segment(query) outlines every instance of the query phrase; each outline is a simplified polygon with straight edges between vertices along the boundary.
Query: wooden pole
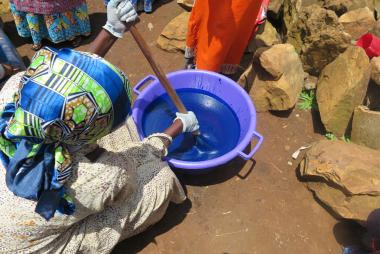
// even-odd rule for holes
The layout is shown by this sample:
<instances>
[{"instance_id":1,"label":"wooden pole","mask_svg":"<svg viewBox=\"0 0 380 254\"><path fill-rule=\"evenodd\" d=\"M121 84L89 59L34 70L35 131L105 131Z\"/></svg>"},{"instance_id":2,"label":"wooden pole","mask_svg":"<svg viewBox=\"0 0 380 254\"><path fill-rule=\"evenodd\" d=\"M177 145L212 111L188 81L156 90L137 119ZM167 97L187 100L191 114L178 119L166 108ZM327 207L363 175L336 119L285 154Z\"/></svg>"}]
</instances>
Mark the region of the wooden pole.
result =
<instances>
[{"instance_id":1,"label":"wooden pole","mask_svg":"<svg viewBox=\"0 0 380 254\"><path fill-rule=\"evenodd\" d=\"M174 89L167 78L165 74L157 63L156 63L148 46L144 39L134 25L130 26L130 31L133 37L144 55L149 63L160 82L166 91L173 102L180 113L187 113L187 111L183 103Z\"/></svg>"}]
</instances>

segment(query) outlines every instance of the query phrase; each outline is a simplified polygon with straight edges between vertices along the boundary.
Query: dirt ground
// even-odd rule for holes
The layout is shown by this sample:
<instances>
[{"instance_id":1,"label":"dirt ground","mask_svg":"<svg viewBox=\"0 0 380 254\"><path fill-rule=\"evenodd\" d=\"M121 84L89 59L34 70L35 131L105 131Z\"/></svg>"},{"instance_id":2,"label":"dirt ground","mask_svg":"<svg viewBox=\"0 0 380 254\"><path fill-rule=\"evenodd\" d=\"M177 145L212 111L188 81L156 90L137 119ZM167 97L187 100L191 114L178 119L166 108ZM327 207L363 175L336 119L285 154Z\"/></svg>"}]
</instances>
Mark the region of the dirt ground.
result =
<instances>
[{"instance_id":1,"label":"dirt ground","mask_svg":"<svg viewBox=\"0 0 380 254\"><path fill-rule=\"evenodd\" d=\"M247 253L260 254L281 253L334 254L341 253L341 245L355 242L355 225L345 222L339 222L315 201L312 195L296 177L296 161L292 161L291 154L298 148L313 141L323 138L318 119L313 122L312 113L296 109L291 112L287 112L279 114L265 113L258 114L257 129L265 138L263 145L252 161L245 162L239 158L207 175L195 176L177 175L187 188L188 201L180 205L171 205L162 221L145 232L121 243L114 250L113 254L136 253ZM183 57L180 53L167 53L155 47L155 41L164 26L183 10L173 0L159 6L151 15L142 14L138 28L150 45L156 58L167 73L183 68ZM118 41L108 54L106 58L126 72L133 84L152 72L129 33L122 40ZM84 50L105 21L106 17L102 1L89 1L89 7L94 34L79 49ZM6 22L5 29L15 43L20 53L27 61L33 54L28 44L19 39L10 15L2 17Z\"/></svg>"}]
</instances>

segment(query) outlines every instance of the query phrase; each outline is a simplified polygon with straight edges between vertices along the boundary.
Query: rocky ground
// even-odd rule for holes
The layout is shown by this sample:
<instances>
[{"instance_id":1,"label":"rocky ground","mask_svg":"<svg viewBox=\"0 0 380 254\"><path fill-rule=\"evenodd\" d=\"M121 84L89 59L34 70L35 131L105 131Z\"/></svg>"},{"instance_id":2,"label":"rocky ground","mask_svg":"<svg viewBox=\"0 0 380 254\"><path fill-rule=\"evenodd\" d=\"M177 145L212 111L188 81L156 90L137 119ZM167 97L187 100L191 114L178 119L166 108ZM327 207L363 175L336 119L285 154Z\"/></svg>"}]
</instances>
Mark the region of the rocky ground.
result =
<instances>
[{"instance_id":1,"label":"rocky ground","mask_svg":"<svg viewBox=\"0 0 380 254\"><path fill-rule=\"evenodd\" d=\"M371 0L272 0L269 11L269 20L262 32L251 44L244 59L246 70L238 81L252 97L258 109L258 131L265 136L264 144L252 161L245 162L237 159L207 175L199 176L177 175L187 188L189 200L182 205L170 206L163 220L142 234L120 243L113 253L306 253L310 254L341 253L341 246L357 243L363 230L358 223L365 225L366 216L380 205L378 184L379 168L379 124L380 66L379 58L369 59L363 49L353 46L358 38L368 31L380 36L380 24L375 15L378 2ZM183 67L182 51L188 13L174 1L167 1L159 6L151 15L142 14L138 27L152 49L154 54L166 72L174 71ZM152 72L129 34L114 46L106 58L126 72L133 84ZM4 17L7 32L26 61L33 55L29 45L18 38L9 15ZM105 21L104 7L101 0L88 3L95 35ZM318 141L312 148L295 161L290 155L300 147ZM191 8L191 0L179 0L187 9ZM84 50L94 35L78 49ZM331 141L338 138L344 141Z\"/></svg>"}]
</instances>

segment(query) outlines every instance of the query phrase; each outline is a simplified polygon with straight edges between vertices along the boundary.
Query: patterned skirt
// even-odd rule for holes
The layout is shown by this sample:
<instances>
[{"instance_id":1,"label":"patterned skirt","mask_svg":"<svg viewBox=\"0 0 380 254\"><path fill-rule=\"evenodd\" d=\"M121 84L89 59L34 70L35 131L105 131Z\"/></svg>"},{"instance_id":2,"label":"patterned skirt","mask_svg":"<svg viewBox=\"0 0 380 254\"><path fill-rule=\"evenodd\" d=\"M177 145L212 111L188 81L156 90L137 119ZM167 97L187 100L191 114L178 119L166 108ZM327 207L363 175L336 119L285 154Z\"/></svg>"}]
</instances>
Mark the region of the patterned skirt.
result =
<instances>
[{"instance_id":1,"label":"patterned skirt","mask_svg":"<svg viewBox=\"0 0 380 254\"><path fill-rule=\"evenodd\" d=\"M31 37L35 45L40 45L42 40L43 39L47 39L55 43L74 40L76 37L82 35L87 36L91 33L91 28L86 4L82 4L68 11L49 15L30 13L18 11L13 3L11 3L10 8L13 15L18 33L22 37Z\"/></svg>"}]
</instances>

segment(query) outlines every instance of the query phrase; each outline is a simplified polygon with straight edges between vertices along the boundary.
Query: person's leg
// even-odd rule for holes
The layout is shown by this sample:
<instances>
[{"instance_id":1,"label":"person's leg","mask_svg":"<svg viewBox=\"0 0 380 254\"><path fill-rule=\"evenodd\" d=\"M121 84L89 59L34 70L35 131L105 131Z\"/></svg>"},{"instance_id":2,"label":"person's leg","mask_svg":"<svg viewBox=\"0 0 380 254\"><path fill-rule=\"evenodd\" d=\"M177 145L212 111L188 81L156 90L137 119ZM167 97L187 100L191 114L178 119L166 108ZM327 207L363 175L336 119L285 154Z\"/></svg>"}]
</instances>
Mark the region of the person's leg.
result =
<instances>
[{"instance_id":1,"label":"person's leg","mask_svg":"<svg viewBox=\"0 0 380 254\"><path fill-rule=\"evenodd\" d=\"M241 58L255 25L256 18L260 9L262 1L230 0L221 1L219 0L212 0L208 1L196 1L191 14L188 27L187 42L186 40L187 47L195 52L195 60L197 68L212 71L221 72L223 64L235 65L240 63Z\"/></svg>"},{"instance_id":2,"label":"person's leg","mask_svg":"<svg viewBox=\"0 0 380 254\"><path fill-rule=\"evenodd\" d=\"M230 48L223 64L220 71L224 74L235 74L239 67L241 59L248 45L250 39L256 26L256 22L263 0L258 0L256 1L246 1L245 3L237 2L234 6L234 16L236 17L235 22L236 25L235 30L236 33L232 42Z\"/></svg>"},{"instance_id":3,"label":"person's leg","mask_svg":"<svg viewBox=\"0 0 380 254\"><path fill-rule=\"evenodd\" d=\"M27 13L26 15L26 19L28 26L29 31L30 29L31 38L32 36L33 44L32 49L36 51L40 49L42 47L42 43L43 35L42 36L43 31L43 27L41 26L43 19L42 15L31 13Z\"/></svg>"}]
</instances>

